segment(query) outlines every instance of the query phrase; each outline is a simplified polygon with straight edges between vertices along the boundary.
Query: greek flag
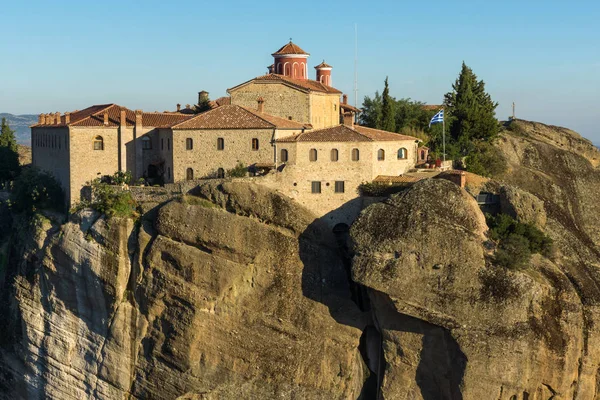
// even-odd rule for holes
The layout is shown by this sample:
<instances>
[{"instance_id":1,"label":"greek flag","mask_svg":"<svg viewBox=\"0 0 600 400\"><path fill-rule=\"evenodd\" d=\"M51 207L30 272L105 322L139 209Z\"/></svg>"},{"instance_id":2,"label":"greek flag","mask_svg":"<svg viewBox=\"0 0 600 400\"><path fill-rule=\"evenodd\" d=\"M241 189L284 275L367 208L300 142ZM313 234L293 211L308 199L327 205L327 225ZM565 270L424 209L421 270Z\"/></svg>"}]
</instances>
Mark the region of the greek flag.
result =
<instances>
[{"instance_id":1,"label":"greek flag","mask_svg":"<svg viewBox=\"0 0 600 400\"><path fill-rule=\"evenodd\" d=\"M434 115L432 119L430 121L429 126L430 128L432 124L441 123L444 121L444 111L443 109L438 112L438 113Z\"/></svg>"}]
</instances>

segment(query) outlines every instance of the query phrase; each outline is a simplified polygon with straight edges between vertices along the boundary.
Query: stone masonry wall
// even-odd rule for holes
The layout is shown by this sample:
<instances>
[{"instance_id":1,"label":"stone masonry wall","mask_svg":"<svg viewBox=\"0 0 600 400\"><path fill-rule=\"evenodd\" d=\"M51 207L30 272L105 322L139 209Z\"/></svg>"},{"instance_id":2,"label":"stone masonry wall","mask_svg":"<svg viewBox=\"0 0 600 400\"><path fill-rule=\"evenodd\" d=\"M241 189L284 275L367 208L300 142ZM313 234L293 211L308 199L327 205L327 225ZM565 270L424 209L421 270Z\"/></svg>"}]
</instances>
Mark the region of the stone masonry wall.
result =
<instances>
[{"instance_id":1,"label":"stone masonry wall","mask_svg":"<svg viewBox=\"0 0 600 400\"><path fill-rule=\"evenodd\" d=\"M339 106L340 100L338 94L327 94L314 92L310 94L311 123L314 129L319 129L339 125L340 121Z\"/></svg>"},{"instance_id":2,"label":"stone masonry wall","mask_svg":"<svg viewBox=\"0 0 600 400\"><path fill-rule=\"evenodd\" d=\"M231 92L231 103L256 110L258 105L257 99L262 96L264 100L264 112L267 114L287 119L291 116L292 120L304 123L311 123L309 107L309 94L301 91L297 89L291 88L280 83L259 83L253 82Z\"/></svg>"},{"instance_id":3,"label":"stone masonry wall","mask_svg":"<svg viewBox=\"0 0 600 400\"><path fill-rule=\"evenodd\" d=\"M70 170L69 149L69 130L66 126L62 128L31 128L32 135L31 139L32 153L32 164L37 167L52 174L60 184L68 197L70 193L70 183L69 174Z\"/></svg>"},{"instance_id":4,"label":"stone masonry wall","mask_svg":"<svg viewBox=\"0 0 600 400\"><path fill-rule=\"evenodd\" d=\"M271 143L274 133L273 129L240 130L174 130L173 135L173 177L175 182L186 179L186 170L192 167L194 179L215 175L218 168L230 169L241 163L246 166L256 163L274 163L274 149ZM224 138L224 150L217 150L217 138ZM193 142L193 150L186 150L186 138L191 138ZM252 150L252 138L257 138L259 142L259 150Z\"/></svg>"}]
</instances>

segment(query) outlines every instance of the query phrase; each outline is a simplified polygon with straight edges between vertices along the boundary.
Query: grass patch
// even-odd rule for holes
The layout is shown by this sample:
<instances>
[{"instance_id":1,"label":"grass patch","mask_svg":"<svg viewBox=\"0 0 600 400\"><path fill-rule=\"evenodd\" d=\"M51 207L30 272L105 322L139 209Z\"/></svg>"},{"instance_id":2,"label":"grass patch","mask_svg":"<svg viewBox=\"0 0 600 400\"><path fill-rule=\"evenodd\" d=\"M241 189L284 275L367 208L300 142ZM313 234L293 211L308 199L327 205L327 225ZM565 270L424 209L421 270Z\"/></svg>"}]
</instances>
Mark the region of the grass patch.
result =
<instances>
[{"instance_id":1,"label":"grass patch","mask_svg":"<svg viewBox=\"0 0 600 400\"><path fill-rule=\"evenodd\" d=\"M181 197L181 202L184 204L201 206L205 208L218 208L218 206L210 201L200 197L186 194Z\"/></svg>"}]
</instances>

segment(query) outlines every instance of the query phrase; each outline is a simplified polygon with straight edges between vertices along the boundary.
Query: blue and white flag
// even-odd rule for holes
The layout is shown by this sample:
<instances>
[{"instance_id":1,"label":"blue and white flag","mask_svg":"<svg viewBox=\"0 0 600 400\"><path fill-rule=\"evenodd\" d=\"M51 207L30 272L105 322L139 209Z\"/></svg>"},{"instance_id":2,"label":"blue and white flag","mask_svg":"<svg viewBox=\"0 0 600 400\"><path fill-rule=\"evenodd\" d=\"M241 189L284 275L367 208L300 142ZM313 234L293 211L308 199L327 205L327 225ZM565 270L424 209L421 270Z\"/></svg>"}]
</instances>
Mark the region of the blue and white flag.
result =
<instances>
[{"instance_id":1,"label":"blue and white flag","mask_svg":"<svg viewBox=\"0 0 600 400\"><path fill-rule=\"evenodd\" d=\"M440 123L444 122L444 111L443 109L438 112L438 113L434 115L429 124L429 126L430 128L432 124Z\"/></svg>"}]
</instances>

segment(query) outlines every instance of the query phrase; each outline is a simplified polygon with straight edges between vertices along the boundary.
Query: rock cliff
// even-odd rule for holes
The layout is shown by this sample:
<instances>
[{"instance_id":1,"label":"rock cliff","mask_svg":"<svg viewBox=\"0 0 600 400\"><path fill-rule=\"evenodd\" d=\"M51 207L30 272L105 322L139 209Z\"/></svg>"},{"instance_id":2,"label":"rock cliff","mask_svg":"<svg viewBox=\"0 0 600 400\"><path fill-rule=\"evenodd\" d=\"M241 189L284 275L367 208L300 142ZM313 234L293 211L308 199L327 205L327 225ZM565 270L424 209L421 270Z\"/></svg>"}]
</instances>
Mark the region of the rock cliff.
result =
<instances>
[{"instance_id":1,"label":"rock cliff","mask_svg":"<svg viewBox=\"0 0 600 400\"><path fill-rule=\"evenodd\" d=\"M600 234L597 199L600 191L599 151L573 131L520 120L503 133L498 145L510 164L507 173L476 188L499 195L501 211L538 227L554 240L554 252L547 257L535 255L523 270L503 270L490 262L495 246L488 238L485 217L471 194L446 180L426 180L363 211L348 233L331 231L325 223L288 198L250 182L217 182L201 184L191 195L162 204L145 203L143 216L137 221L105 217L89 211L79 213L62 225L42 218L32 227L16 223L7 264L0 272L0 316L5 324L0 332L0 399L175 399L462 399L527 400L600 398L600 311Z\"/></svg>"}]
</instances>

